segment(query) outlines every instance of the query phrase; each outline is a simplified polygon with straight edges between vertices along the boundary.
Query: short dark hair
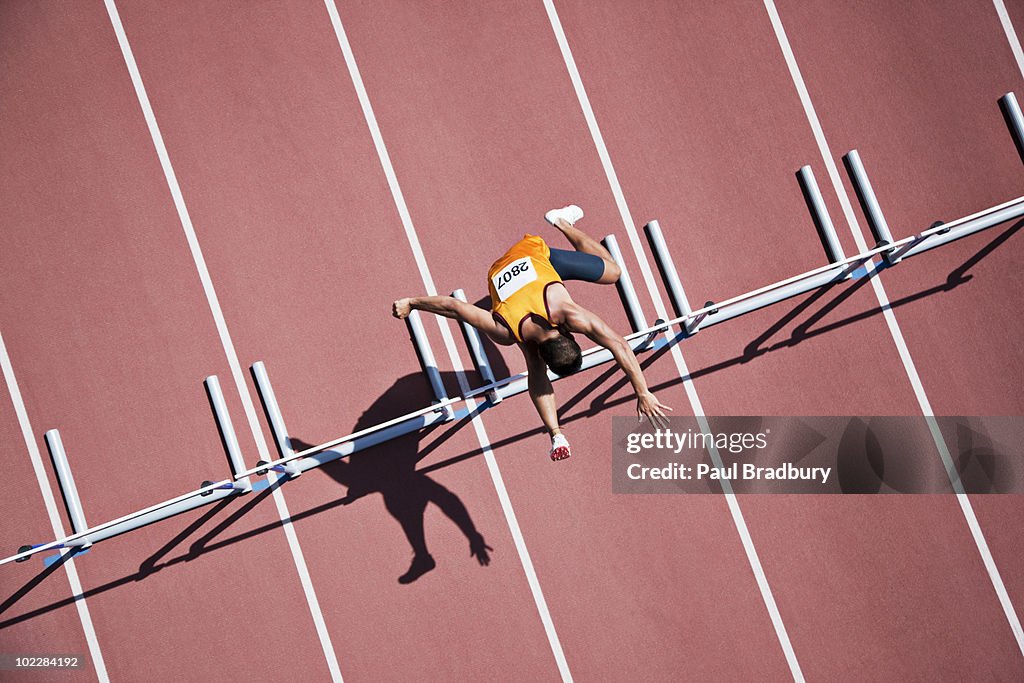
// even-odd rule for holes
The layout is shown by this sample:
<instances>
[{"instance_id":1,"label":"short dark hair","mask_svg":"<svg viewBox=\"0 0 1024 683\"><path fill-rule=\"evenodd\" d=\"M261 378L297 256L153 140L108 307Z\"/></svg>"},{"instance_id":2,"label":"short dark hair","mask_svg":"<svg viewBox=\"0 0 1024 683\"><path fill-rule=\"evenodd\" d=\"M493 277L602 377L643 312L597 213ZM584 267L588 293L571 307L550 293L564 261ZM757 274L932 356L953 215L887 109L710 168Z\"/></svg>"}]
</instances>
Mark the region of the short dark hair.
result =
<instances>
[{"instance_id":1,"label":"short dark hair","mask_svg":"<svg viewBox=\"0 0 1024 683\"><path fill-rule=\"evenodd\" d=\"M582 353L579 346L571 335L561 333L559 336L541 343L539 347L539 353L551 371L560 376L570 375L578 371L582 364Z\"/></svg>"}]
</instances>

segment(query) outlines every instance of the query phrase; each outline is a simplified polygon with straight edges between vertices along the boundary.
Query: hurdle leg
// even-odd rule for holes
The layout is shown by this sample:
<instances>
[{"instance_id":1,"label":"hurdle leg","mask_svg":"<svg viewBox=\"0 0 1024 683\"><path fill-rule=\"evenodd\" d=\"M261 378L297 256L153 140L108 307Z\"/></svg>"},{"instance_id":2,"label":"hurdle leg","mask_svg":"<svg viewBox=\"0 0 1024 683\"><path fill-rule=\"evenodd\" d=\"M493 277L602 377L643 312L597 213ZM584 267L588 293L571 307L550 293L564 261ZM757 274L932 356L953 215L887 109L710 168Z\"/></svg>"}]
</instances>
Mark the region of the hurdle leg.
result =
<instances>
[{"instance_id":1,"label":"hurdle leg","mask_svg":"<svg viewBox=\"0 0 1024 683\"><path fill-rule=\"evenodd\" d=\"M810 166L806 165L800 168L796 174L801 190L815 226L826 252L827 257L830 263L836 263L846 259L833 224ZM852 272L846 276L852 276Z\"/></svg>"},{"instance_id":2,"label":"hurdle leg","mask_svg":"<svg viewBox=\"0 0 1024 683\"><path fill-rule=\"evenodd\" d=\"M1024 162L1024 119L1014 93L1008 92L998 99L998 103L1009 131L1022 162Z\"/></svg>"},{"instance_id":3,"label":"hurdle leg","mask_svg":"<svg viewBox=\"0 0 1024 683\"><path fill-rule=\"evenodd\" d=\"M413 310L405 319L419 360L438 402L442 402L447 399L446 391L434 356L428 340L418 311ZM448 405L439 409L445 416L446 421L453 419L454 413Z\"/></svg>"},{"instance_id":4,"label":"hurdle leg","mask_svg":"<svg viewBox=\"0 0 1024 683\"><path fill-rule=\"evenodd\" d=\"M660 225L657 220L653 220L645 225L644 229L649 241L656 264L664 282L669 298L677 317L688 317L682 326L688 335L696 334L706 314L702 314L695 318L672 258L665 241Z\"/></svg>"},{"instance_id":5,"label":"hurdle leg","mask_svg":"<svg viewBox=\"0 0 1024 683\"><path fill-rule=\"evenodd\" d=\"M258 361L251 366L252 374L280 457L285 458L293 454L288 437L288 433L263 361ZM275 470L285 473L291 478L297 477L302 473L293 461L282 465L275 466Z\"/></svg>"},{"instance_id":6,"label":"hurdle leg","mask_svg":"<svg viewBox=\"0 0 1024 683\"><path fill-rule=\"evenodd\" d=\"M462 321L461 326L464 337L472 355L475 366L485 385L494 383L496 380L489 362L478 330L467 322ZM502 397L493 389L485 394L492 405L499 403ZM453 297L463 302L468 303L465 293L462 289L458 289L451 293Z\"/></svg>"},{"instance_id":7,"label":"hurdle leg","mask_svg":"<svg viewBox=\"0 0 1024 683\"><path fill-rule=\"evenodd\" d=\"M602 240L602 244L608 251L620 269L620 277L616 283L616 287L626 312L633 332L638 332L648 327L630 277L616 239L613 235L608 235Z\"/></svg>"},{"instance_id":8,"label":"hurdle leg","mask_svg":"<svg viewBox=\"0 0 1024 683\"><path fill-rule=\"evenodd\" d=\"M855 148L843 156L844 163L873 236L878 246L892 244L894 240L880 207L858 152ZM883 257L888 264L893 265L899 261L899 257L893 257L890 252L884 252Z\"/></svg>"},{"instance_id":9,"label":"hurdle leg","mask_svg":"<svg viewBox=\"0 0 1024 683\"><path fill-rule=\"evenodd\" d=\"M88 529L80 499L71 471L59 431L54 428L45 433L44 438L53 463L59 486L72 525L73 533L82 533ZM74 544L83 549L93 544L84 539Z\"/></svg>"},{"instance_id":10,"label":"hurdle leg","mask_svg":"<svg viewBox=\"0 0 1024 683\"><path fill-rule=\"evenodd\" d=\"M211 375L204 379L204 385L214 413L214 418L234 476L246 470L245 464L233 425L229 415L217 375ZM234 489L243 493L249 493L252 489L248 476L234 482Z\"/></svg>"}]
</instances>

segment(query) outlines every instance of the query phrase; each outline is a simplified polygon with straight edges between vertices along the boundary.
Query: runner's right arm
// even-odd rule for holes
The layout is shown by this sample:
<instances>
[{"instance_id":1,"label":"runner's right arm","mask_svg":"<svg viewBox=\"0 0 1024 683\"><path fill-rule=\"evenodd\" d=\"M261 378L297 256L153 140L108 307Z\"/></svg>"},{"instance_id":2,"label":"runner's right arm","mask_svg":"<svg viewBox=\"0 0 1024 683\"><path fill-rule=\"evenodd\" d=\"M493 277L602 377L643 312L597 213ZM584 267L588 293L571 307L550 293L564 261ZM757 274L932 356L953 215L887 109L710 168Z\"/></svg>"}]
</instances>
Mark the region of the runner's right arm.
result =
<instances>
[{"instance_id":1,"label":"runner's right arm","mask_svg":"<svg viewBox=\"0 0 1024 683\"><path fill-rule=\"evenodd\" d=\"M511 345L517 342L508 329L495 320L491 312L449 296L426 296L398 299L393 304L393 316L400 319L406 318L412 310L419 310L466 322L485 334L495 343L503 345Z\"/></svg>"},{"instance_id":2,"label":"runner's right arm","mask_svg":"<svg viewBox=\"0 0 1024 683\"><path fill-rule=\"evenodd\" d=\"M529 343L520 346L526 360L528 373L528 386L529 394L538 413L547 430L552 436L560 431L557 416L557 405L552 384L548 376L548 369L535 344Z\"/></svg>"}]
</instances>

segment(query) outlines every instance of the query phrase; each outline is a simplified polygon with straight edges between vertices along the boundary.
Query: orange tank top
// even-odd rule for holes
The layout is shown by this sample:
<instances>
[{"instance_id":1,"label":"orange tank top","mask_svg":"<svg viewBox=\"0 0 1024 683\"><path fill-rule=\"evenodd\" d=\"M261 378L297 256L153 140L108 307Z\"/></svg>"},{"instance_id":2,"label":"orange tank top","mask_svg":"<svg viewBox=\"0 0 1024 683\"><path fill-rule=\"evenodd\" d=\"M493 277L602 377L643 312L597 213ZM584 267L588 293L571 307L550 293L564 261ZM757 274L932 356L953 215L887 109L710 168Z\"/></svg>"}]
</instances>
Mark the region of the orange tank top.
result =
<instances>
[{"instance_id":1,"label":"orange tank top","mask_svg":"<svg viewBox=\"0 0 1024 683\"><path fill-rule=\"evenodd\" d=\"M546 288L551 284L563 282L550 262L550 249L542 238L528 234L491 265L488 272L489 288L492 304L492 311L504 321L518 341L523 342L520 326L529 315L536 314L551 323L545 297Z\"/></svg>"}]
</instances>

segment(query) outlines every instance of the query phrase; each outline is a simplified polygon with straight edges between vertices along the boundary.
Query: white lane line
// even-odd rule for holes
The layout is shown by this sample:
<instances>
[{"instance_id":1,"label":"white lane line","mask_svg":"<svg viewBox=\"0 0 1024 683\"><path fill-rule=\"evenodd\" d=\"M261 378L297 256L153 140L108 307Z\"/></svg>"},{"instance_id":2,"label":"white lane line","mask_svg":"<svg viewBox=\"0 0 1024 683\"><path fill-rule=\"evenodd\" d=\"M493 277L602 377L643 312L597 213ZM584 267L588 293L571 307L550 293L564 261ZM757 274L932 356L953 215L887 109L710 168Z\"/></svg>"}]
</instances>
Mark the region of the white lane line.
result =
<instances>
[{"instance_id":1,"label":"white lane line","mask_svg":"<svg viewBox=\"0 0 1024 683\"><path fill-rule=\"evenodd\" d=\"M1003 0L993 0L994 5L1016 61L1019 70L1024 78L1024 53L1005 6Z\"/></svg>"},{"instance_id":2,"label":"white lane line","mask_svg":"<svg viewBox=\"0 0 1024 683\"><path fill-rule=\"evenodd\" d=\"M854 239L860 251L867 250L867 245L840 176L820 123L773 0L763 0L819 149ZM938 452L949 474L956 472L948 447L939 430L928 398L879 276L870 277L871 284L921 410L926 419ZM958 502L1003 610L1020 650L1024 655L1024 631L1006 590L970 502L959 480L951 476Z\"/></svg>"},{"instance_id":3,"label":"white lane line","mask_svg":"<svg viewBox=\"0 0 1024 683\"><path fill-rule=\"evenodd\" d=\"M244 375L234 346L179 185L114 0L105 0L106 7L146 122L204 291L240 398L261 459L272 460L261 429L254 404L245 382ZM289 511L280 487L273 487L273 497L331 675L333 680L340 683L342 678L339 666L299 542L292 525Z\"/></svg>"},{"instance_id":4,"label":"white lane line","mask_svg":"<svg viewBox=\"0 0 1024 683\"><path fill-rule=\"evenodd\" d=\"M44 502L55 538L63 538L67 535L43 465L42 458L33 434L34 434L3 338L0 333L0 365L21 430L22 434ZM66 558L64 566L95 670L99 680L104 683L109 681L103 657L73 558ZM71 551L63 550L60 554L65 555Z\"/></svg>"},{"instance_id":5,"label":"white lane line","mask_svg":"<svg viewBox=\"0 0 1024 683\"><path fill-rule=\"evenodd\" d=\"M404 198L350 45L335 4L333 0L324 0L370 132L410 246L417 264L424 287L429 296L438 294ZM481 417L477 414L471 419L496 491L554 657L563 681L570 682L572 677L534 567ZM447 320L440 316L433 316L436 320L463 395L469 392L470 387ZM472 415L478 402L471 399L466 402L467 408Z\"/></svg>"},{"instance_id":6,"label":"white lane line","mask_svg":"<svg viewBox=\"0 0 1024 683\"><path fill-rule=\"evenodd\" d=\"M647 288L659 317L667 320L671 318L662 299L619 182L561 23L552 0L544 0L545 7L583 113L592 137ZM764 603L794 680L803 681L804 677L745 521L737 499L727 481L723 485L725 499ZM702 430L710 434L710 427L680 349L675 343L669 348L693 411ZM709 448L709 453L717 467L724 465L716 448ZM673 336L667 332L666 338Z\"/></svg>"}]
</instances>

